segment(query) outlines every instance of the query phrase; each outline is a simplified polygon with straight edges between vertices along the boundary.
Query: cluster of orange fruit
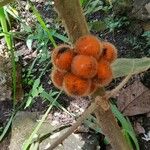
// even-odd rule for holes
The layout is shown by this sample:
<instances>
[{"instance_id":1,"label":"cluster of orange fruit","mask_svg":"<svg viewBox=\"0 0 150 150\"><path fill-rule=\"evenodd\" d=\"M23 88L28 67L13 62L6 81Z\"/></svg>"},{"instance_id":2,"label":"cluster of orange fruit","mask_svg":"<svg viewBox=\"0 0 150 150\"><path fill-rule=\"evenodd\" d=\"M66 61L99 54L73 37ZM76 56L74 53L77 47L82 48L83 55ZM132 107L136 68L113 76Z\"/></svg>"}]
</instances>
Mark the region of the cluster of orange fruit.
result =
<instances>
[{"instance_id":1,"label":"cluster of orange fruit","mask_svg":"<svg viewBox=\"0 0 150 150\"><path fill-rule=\"evenodd\" d=\"M99 87L105 86L109 83L110 83L112 79L112 75L111 64L117 57L117 51L114 45L108 42L98 40L95 36L90 35L86 35L78 39L73 48L67 45L61 45L54 49L52 53L52 62L54 66L54 67L51 74L51 78L53 83L57 88L65 91L68 95L73 96L86 96L91 94Z\"/></svg>"}]
</instances>

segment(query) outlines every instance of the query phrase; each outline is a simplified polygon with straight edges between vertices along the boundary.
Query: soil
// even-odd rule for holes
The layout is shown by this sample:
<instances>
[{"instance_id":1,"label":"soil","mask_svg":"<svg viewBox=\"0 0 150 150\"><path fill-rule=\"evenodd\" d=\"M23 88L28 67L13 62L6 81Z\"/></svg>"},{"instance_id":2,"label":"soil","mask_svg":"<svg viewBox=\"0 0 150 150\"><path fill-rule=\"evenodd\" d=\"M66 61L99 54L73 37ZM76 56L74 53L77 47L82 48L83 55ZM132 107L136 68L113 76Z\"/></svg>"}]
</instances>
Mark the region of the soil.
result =
<instances>
[{"instance_id":1,"label":"soil","mask_svg":"<svg viewBox=\"0 0 150 150\"><path fill-rule=\"evenodd\" d=\"M143 29L141 32L141 27L139 23L137 27L139 29L139 33L136 33L132 30L134 25L130 24L131 25L120 27L122 28L115 29L115 31L111 33L107 31L101 32L92 31L92 33L98 36L115 44L118 50L118 56L121 57L131 58L148 56L149 58L149 55L146 50L141 49L142 43L139 47L135 48L129 41L125 40L129 38L130 37L138 37L137 41L138 40L140 39L141 41L146 42L144 38L140 35L143 33ZM4 127L10 116L12 111L12 104L11 100L8 100L0 102L0 127ZM56 13L53 11L52 6L46 5L45 4L43 9L43 3L35 3L40 12L45 19L49 18L48 22L50 26L51 25L54 25L53 21L57 21L55 20L51 20L51 18L56 18ZM52 119L59 121L61 124L65 124L67 121L67 124L70 124L76 119L71 117L67 116L61 111L55 108L54 107L51 116L52 114ZM29 108L25 111L41 112L42 115L47 109L49 102L45 101L43 103L43 100L39 97L35 99L35 103ZM149 116L148 118L146 114L145 115L141 115L130 117L130 119L133 123L140 118L142 125L146 132L150 131L150 118ZM68 111L72 112L76 112L78 108L72 107L70 100L71 101L74 99L62 93L61 97L58 102L63 106L63 107L71 109ZM51 82L49 85L49 77L51 66L52 65L49 65L47 71L44 75L41 80L43 87L46 91L50 91L51 89L56 90L57 90L53 85ZM150 148L150 142L148 142L142 139L144 135L139 133L138 138L141 150L149 150ZM150 88L150 71L146 71L142 77L138 75L139 76L146 87ZM100 11L93 14L88 18L87 19L91 21L97 19L101 19L105 17L101 11ZM9 141L10 135L0 144L2 149L3 150L7 150L9 145ZM94 136L100 139L101 143L97 143L102 147L103 150L107 149L103 142L103 136L99 134ZM22 63L23 67L27 68L32 62L35 58L31 58L26 61L27 66ZM77 101L77 105L84 108L89 104L86 100L85 102L80 104L80 101ZM37 77L40 73L40 69L43 65L38 65L34 68L37 69L37 70L35 74ZM112 82L109 87L106 88L110 89L114 87L116 83L120 81L120 79L117 80ZM24 85L23 87L25 93L30 91L31 87L29 86ZM93 131L88 129L88 133L93 135L94 137ZM137 76L133 77L130 83L135 80L136 80ZM60 32L63 32L63 28L60 26ZM25 42L19 41L20 42L25 45ZM82 133L84 137L87 133ZM23 48L18 46L18 50L19 49ZM56 115L57 112L60 115ZM59 117L62 116L64 117Z\"/></svg>"}]
</instances>

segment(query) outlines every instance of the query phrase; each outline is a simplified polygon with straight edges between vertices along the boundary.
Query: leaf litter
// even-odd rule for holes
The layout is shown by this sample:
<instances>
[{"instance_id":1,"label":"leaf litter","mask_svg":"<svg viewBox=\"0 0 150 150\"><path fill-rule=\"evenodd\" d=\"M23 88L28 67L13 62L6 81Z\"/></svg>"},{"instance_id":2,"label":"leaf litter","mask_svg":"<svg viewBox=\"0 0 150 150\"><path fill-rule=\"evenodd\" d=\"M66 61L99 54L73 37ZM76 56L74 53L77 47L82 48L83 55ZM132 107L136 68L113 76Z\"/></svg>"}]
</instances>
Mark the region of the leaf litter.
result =
<instances>
[{"instance_id":1,"label":"leaf litter","mask_svg":"<svg viewBox=\"0 0 150 150\"><path fill-rule=\"evenodd\" d=\"M134 83L121 90L118 95L117 98L118 99L117 102L118 109L126 116L132 116L146 113L150 112L150 89L149 89L143 85L140 81L136 80Z\"/></svg>"}]
</instances>

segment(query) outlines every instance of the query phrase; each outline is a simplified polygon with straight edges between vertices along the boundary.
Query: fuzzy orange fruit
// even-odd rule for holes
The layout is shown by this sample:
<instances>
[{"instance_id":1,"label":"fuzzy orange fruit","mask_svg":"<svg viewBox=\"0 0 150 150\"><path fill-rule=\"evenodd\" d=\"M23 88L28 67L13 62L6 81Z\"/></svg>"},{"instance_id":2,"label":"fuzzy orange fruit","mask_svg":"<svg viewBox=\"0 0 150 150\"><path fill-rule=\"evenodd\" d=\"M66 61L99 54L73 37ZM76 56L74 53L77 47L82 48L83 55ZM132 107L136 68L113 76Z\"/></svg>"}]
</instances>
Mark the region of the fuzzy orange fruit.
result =
<instances>
[{"instance_id":1,"label":"fuzzy orange fruit","mask_svg":"<svg viewBox=\"0 0 150 150\"><path fill-rule=\"evenodd\" d=\"M72 73L82 78L91 78L95 76L97 72L97 68L98 64L96 59L95 58L91 56L81 55L76 55L73 59L72 61L71 68Z\"/></svg>"},{"instance_id":2,"label":"fuzzy orange fruit","mask_svg":"<svg viewBox=\"0 0 150 150\"><path fill-rule=\"evenodd\" d=\"M87 35L80 37L75 44L75 51L79 54L91 56L95 57L97 59L99 58L102 52L102 50L103 44L94 36L90 35Z\"/></svg>"},{"instance_id":3,"label":"fuzzy orange fruit","mask_svg":"<svg viewBox=\"0 0 150 150\"><path fill-rule=\"evenodd\" d=\"M69 71L71 68L71 63L74 56L74 53L70 46L66 45L61 45L59 46L53 50L52 55L52 62L55 67L61 71Z\"/></svg>"},{"instance_id":4,"label":"fuzzy orange fruit","mask_svg":"<svg viewBox=\"0 0 150 150\"><path fill-rule=\"evenodd\" d=\"M114 61L117 57L117 50L115 46L109 42L103 42L103 52L102 57L105 59L110 63L114 62Z\"/></svg>"},{"instance_id":5,"label":"fuzzy orange fruit","mask_svg":"<svg viewBox=\"0 0 150 150\"><path fill-rule=\"evenodd\" d=\"M97 83L101 85L101 86L105 86L109 84L112 80L112 72L110 64L104 59L101 59L98 63L98 68L97 79Z\"/></svg>"},{"instance_id":6,"label":"fuzzy orange fruit","mask_svg":"<svg viewBox=\"0 0 150 150\"><path fill-rule=\"evenodd\" d=\"M63 86L64 90L68 95L73 96L85 96L87 95L91 84L91 80L82 79L71 73L69 73L65 75L63 82Z\"/></svg>"},{"instance_id":7,"label":"fuzzy orange fruit","mask_svg":"<svg viewBox=\"0 0 150 150\"><path fill-rule=\"evenodd\" d=\"M55 87L56 87L61 90L62 90L63 81L65 74L65 73L60 71L56 69L53 69L51 73L51 79Z\"/></svg>"}]
</instances>

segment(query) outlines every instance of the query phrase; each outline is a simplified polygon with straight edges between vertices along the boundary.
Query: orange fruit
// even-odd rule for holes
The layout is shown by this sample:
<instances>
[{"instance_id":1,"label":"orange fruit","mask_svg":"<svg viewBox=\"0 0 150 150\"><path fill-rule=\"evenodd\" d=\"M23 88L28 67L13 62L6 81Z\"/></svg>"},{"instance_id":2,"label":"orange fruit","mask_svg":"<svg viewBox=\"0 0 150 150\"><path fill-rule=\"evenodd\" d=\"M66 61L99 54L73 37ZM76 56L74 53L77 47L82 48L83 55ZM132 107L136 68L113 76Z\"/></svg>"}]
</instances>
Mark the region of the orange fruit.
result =
<instances>
[{"instance_id":1,"label":"orange fruit","mask_svg":"<svg viewBox=\"0 0 150 150\"><path fill-rule=\"evenodd\" d=\"M103 52L102 57L105 59L110 63L114 62L114 61L117 57L117 51L116 47L112 44L108 42L103 42Z\"/></svg>"},{"instance_id":2,"label":"orange fruit","mask_svg":"<svg viewBox=\"0 0 150 150\"><path fill-rule=\"evenodd\" d=\"M56 87L61 90L62 90L63 81L65 74L65 73L60 71L56 69L53 69L51 73L51 79L55 87Z\"/></svg>"},{"instance_id":3,"label":"orange fruit","mask_svg":"<svg viewBox=\"0 0 150 150\"><path fill-rule=\"evenodd\" d=\"M53 64L58 70L63 71L69 71L71 68L71 63L74 56L74 53L70 46L66 45L61 45L59 46L53 50L52 55L52 62Z\"/></svg>"},{"instance_id":4,"label":"orange fruit","mask_svg":"<svg viewBox=\"0 0 150 150\"><path fill-rule=\"evenodd\" d=\"M63 86L64 90L68 95L73 96L85 96L87 95L91 84L91 80L83 79L82 79L71 73L69 73L65 75L63 82Z\"/></svg>"},{"instance_id":5,"label":"orange fruit","mask_svg":"<svg viewBox=\"0 0 150 150\"><path fill-rule=\"evenodd\" d=\"M101 42L94 36L90 35L87 35L80 37L75 44L75 50L78 54L92 56L96 58L97 59L99 58L102 52L102 48L103 46L102 42Z\"/></svg>"},{"instance_id":6,"label":"orange fruit","mask_svg":"<svg viewBox=\"0 0 150 150\"><path fill-rule=\"evenodd\" d=\"M102 59L98 62L98 66L97 79L97 83L101 85L101 86L105 86L109 84L112 80L112 72L110 64L104 59Z\"/></svg>"},{"instance_id":7,"label":"orange fruit","mask_svg":"<svg viewBox=\"0 0 150 150\"><path fill-rule=\"evenodd\" d=\"M76 55L73 59L72 61L71 68L72 73L82 78L87 78L87 79L91 78L95 76L97 72L97 65L98 67L97 61L94 57L90 56L82 55Z\"/></svg>"}]
</instances>

